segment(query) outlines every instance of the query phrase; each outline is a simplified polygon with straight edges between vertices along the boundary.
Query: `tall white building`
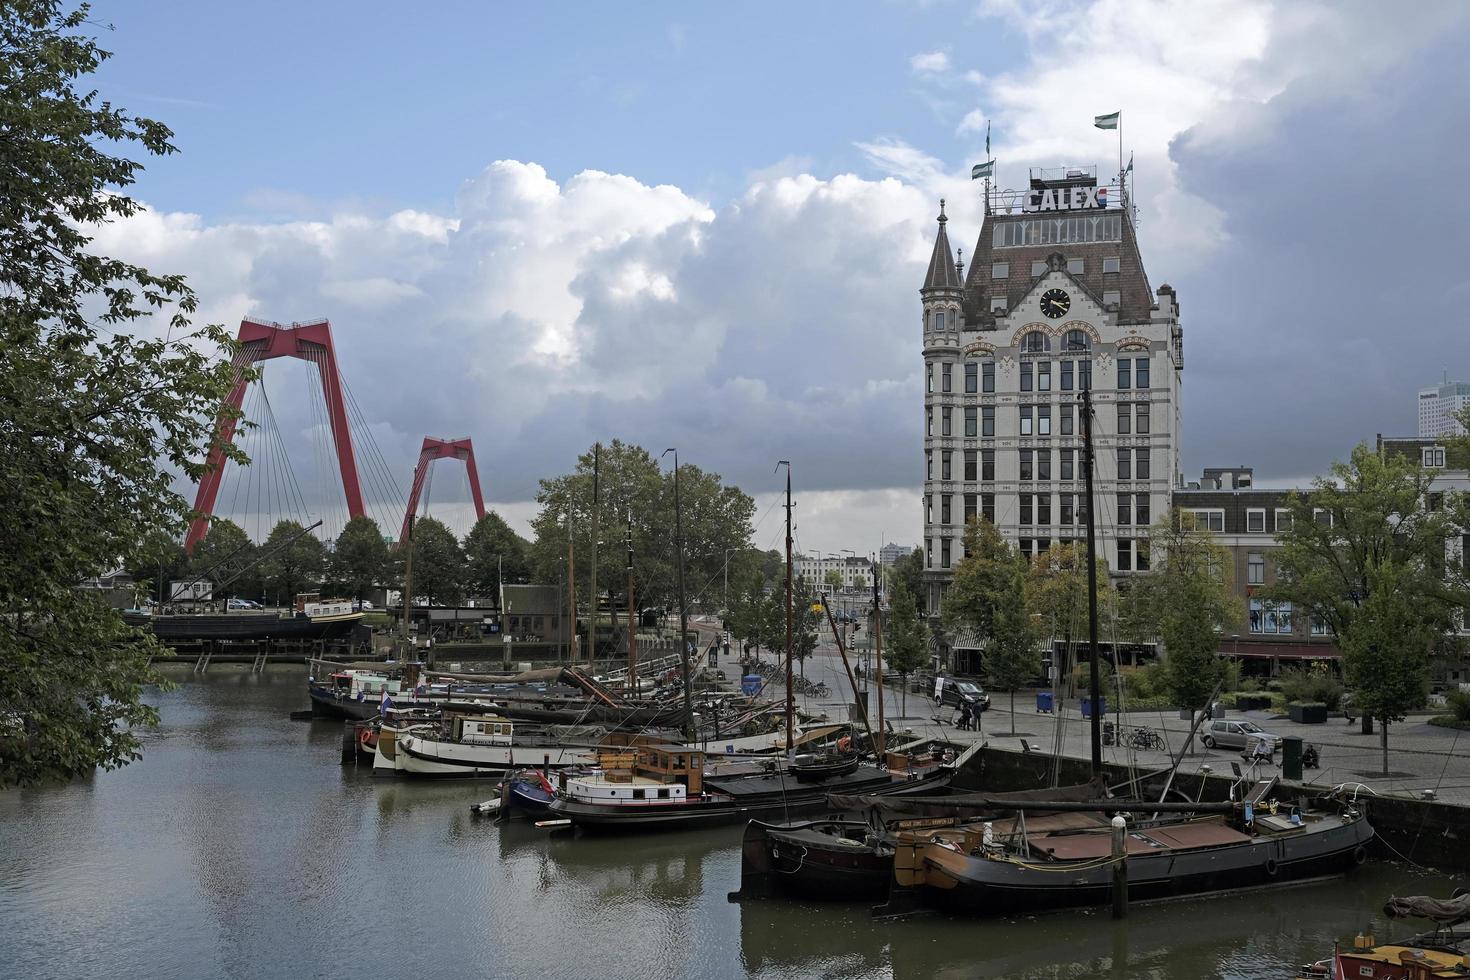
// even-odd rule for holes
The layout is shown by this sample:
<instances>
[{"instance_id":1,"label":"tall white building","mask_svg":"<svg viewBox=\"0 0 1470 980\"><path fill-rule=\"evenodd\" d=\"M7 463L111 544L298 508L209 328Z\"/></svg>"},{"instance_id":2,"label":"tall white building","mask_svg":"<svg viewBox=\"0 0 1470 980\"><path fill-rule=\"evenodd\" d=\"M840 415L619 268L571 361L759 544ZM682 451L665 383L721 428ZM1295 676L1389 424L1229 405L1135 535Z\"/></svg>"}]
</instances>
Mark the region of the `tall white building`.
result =
<instances>
[{"instance_id":1,"label":"tall white building","mask_svg":"<svg viewBox=\"0 0 1470 980\"><path fill-rule=\"evenodd\" d=\"M1147 530L1165 510L1180 473L1182 338L1177 297L1167 284L1151 291L1139 252L1130 211L1121 187L1098 188L1095 169L1032 170L1029 190L988 205L967 277L949 246L942 201L938 232L921 294L924 380L924 541L928 612L936 614L954 566L963 556L962 533L969 517L983 515L1027 555L1040 554L1053 543L1085 537L1086 498L1082 465L1079 392L1090 386L1094 415L1096 522L1100 553L1116 575L1148 569ZM973 669L964 639L941 635L941 654L954 653L954 669Z\"/></svg>"},{"instance_id":2,"label":"tall white building","mask_svg":"<svg viewBox=\"0 0 1470 980\"><path fill-rule=\"evenodd\" d=\"M1466 434L1465 428L1453 417L1470 404L1470 382L1446 382L1440 385L1421 389L1418 396L1418 435L1422 438L1436 438Z\"/></svg>"}]
</instances>

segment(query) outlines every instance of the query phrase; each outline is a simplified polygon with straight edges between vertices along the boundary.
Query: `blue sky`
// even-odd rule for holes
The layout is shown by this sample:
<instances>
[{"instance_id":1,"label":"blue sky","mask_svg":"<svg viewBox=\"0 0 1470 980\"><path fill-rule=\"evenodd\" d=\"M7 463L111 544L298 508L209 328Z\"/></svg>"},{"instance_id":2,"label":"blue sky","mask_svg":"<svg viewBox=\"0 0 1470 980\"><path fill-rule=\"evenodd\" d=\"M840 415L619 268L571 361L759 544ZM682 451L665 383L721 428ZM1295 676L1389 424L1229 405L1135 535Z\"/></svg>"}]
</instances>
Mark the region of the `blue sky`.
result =
<instances>
[{"instance_id":1,"label":"blue sky","mask_svg":"<svg viewBox=\"0 0 1470 980\"><path fill-rule=\"evenodd\" d=\"M969 253L979 232L978 186L967 179L991 119L1000 186L1022 186L1028 166L1113 162L1117 135L1092 128L1092 115L1122 109L1148 277L1177 288L1185 331L1183 477L1212 465L1255 465L1260 483L1299 485L1376 434L1413 432L1416 389L1444 373L1470 379L1470 277L1457 257L1470 251L1470 205L1451 168L1470 153L1470 86L1459 55L1470 42L1470 4L1425 0L1403 10L1370 0L939 0L766 4L224 4L103 1L94 13L115 56L97 80L107 98L173 126L180 154L151 164L135 191L152 210L98 235L105 251L190 278L208 321L330 319L373 441L404 484L424 435L474 438L487 499L524 528L540 477L565 472L593 441L619 438L682 455L756 493L762 512L780 484L773 461L791 458L803 500L799 546L830 551L919 538L922 470L919 284L929 255L939 198L949 199L950 239ZM274 412L304 471L318 442L306 365L281 365L266 372ZM335 507L330 473L318 474L324 510Z\"/></svg>"},{"instance_id":2,"label":"blue sky","mask_svg":"<svg viewBox=\"0 0 1470 980\"><path fill-rule=\"evenodd\" d=\"M423 3L409 16L401 4L317 2L313 3L103 3L96 14L117 28L106 40L119 53L103 77L120 102L170 122L183 156L151 165L139 192L158 205L223 219L352 200L379 207L445 208L461 182L494 159L535 160L559 181L588 168L636 175L643 183L670 183L715 202L743 192L749 172L794 159L817 172L872 171L853 142L883 135L958 159L974 148L975 138L959 138L935 105L971 94L938 92L918 84L909 61L919 51L962 49L966 64L990 73L1015 66L1021 48L1004 22L982 20L953 3L637 4Z\"/></svg>"}]
</instances>

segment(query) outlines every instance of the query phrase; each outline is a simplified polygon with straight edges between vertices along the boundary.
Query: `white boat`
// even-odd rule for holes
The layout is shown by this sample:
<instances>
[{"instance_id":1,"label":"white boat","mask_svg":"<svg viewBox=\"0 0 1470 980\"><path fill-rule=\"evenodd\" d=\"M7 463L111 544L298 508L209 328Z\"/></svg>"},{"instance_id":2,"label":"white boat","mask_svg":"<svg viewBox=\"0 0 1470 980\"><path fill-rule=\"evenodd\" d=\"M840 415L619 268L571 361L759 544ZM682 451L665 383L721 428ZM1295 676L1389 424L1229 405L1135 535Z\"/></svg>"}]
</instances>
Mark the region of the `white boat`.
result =
<instances>
[{"instance_id":1,"label":"white boat","mask_svg":"<svg viewBox=\"0 0 1470 980\"><path fill-rule=\"evenodd\" d=\"M454 777L499 776L512 769L527 766L555 769L595 762L595 748L607 732L598 726L572 726L536 727L529 733L516 734L516 724L509 719L492 715L475 716L457 715L448 721L449 729L417 726L394 736L392 769L404 775L418 777Z\"/></svg>"}]
</instances>

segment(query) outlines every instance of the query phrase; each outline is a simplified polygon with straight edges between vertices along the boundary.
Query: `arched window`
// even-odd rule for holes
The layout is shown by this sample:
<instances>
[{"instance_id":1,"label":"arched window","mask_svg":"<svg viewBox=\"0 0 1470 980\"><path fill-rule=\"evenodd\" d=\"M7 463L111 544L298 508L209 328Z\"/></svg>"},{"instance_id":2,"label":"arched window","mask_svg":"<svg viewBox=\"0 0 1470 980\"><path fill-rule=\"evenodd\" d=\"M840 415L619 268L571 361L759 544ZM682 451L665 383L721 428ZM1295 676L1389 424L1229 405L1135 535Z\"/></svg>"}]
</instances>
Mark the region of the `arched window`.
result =
<instances>
[{"instance_id":1,"label":"arched window","mask_svg":"<svg viewBox=\"0 0 1470 980\"><path fill-rule=\"evenodd\" d=\"M1039 331L1031 331L1024 336L1022 344L1022 353L1038 353L1050 350L1049 336Z\"/></svg>"},{"instance_id":2,"label":"arched window","mask_svg":"<svg viewBox=\"0 0 1470 980\"><path fill-rule=\"evenodd\" d=\"M1090 337L1083 330L1075 329L1067 332L1064 339L1064 351L1085 351L1090 349Z\"/></svg>"}]
</instances>

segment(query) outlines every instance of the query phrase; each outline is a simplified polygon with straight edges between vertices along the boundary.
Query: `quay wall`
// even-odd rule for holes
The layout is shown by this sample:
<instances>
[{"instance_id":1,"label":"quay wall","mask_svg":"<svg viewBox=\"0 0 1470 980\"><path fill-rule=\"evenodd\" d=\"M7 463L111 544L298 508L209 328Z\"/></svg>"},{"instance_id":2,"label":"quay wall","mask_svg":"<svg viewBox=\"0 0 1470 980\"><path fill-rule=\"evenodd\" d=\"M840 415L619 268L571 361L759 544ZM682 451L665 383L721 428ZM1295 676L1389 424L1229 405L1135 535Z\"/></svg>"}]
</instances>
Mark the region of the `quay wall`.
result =
<instances>
[{"instance_id":1,"label":"quay wall","mask_svg":"<svg viewBox=\"0 0 1470 980\"><path fill-rule=\"evenodd\" d=\"M1402 860L1448 872L1470 872L1470 806L1393 796L1375 796L1366 790L1360 795L1377 836L1372 848L1376 858ZM964 790L1002 792L1037 788L1048 784L1055 758L1048 753L988 745L955 784ZM1190 796L1216 802L1227 799L1234 779L1231 775L1179 773L1174 785ZM1084 759L1064 757L1060 760L1060 785L1085 783L1090 777L1090 763ZM1105 764L1110 784L1116 786L1140 774L1112 764ZM1325 787L1281 780L1282 788L1319 795ZM1162 776L1147 781L1157 794L1162 788Z\"/></svg>"}]
</instances>

